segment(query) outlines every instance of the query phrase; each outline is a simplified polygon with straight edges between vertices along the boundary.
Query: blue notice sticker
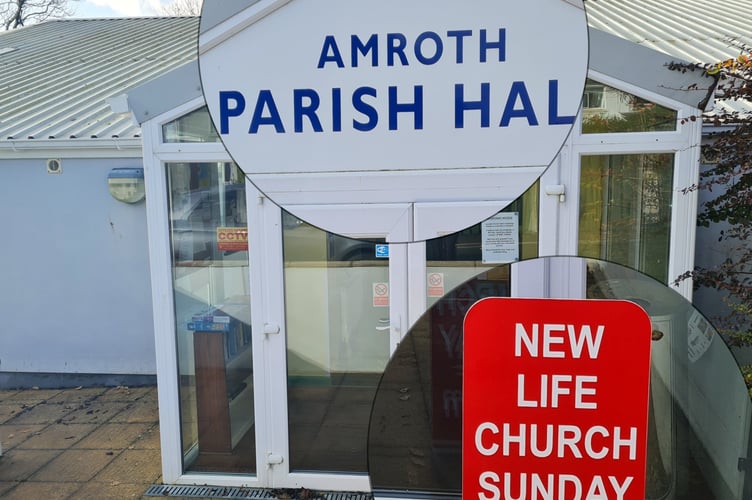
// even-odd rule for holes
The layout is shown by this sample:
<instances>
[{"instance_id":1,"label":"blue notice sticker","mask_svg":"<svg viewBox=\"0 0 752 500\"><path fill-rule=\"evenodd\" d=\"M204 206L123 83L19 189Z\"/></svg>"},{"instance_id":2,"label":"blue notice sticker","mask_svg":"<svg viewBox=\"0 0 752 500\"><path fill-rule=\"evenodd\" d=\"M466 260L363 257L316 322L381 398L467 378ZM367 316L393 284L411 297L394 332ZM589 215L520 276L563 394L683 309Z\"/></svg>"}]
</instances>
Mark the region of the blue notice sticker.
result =
<instances>
[{"instance_id":1,"label":"blue notice sticker","mask_svg":"<svg viewBox=\"0 0 752 500\"><path fill-rule=\"evenodd\" d=\"M376 244L375 247L375 254L376 258L389 258L389 245L387 244Z\"/></svg>"}]
</instances>

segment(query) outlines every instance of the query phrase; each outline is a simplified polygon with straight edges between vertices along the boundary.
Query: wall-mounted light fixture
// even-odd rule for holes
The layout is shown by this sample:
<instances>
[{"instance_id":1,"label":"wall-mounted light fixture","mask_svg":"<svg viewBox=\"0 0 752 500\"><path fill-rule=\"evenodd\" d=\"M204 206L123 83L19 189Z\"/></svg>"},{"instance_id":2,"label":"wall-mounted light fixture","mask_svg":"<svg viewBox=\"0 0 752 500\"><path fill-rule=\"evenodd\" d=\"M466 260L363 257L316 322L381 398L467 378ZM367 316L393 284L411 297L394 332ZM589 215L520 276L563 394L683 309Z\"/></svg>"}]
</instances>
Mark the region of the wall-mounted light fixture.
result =
<instances>
[{"instance_id":1,"label":"wall-mounted light fixture","mask_svg":"<svg viewBox=\"0 0 752 500\"><path fill-rule=\"evenodd\" d=\"M116 200L127 203L136 203L144 199L145 195L144 173L143 168L114 168L108 175L108 184L110 193Z\"/></svg>"}]
</instances>

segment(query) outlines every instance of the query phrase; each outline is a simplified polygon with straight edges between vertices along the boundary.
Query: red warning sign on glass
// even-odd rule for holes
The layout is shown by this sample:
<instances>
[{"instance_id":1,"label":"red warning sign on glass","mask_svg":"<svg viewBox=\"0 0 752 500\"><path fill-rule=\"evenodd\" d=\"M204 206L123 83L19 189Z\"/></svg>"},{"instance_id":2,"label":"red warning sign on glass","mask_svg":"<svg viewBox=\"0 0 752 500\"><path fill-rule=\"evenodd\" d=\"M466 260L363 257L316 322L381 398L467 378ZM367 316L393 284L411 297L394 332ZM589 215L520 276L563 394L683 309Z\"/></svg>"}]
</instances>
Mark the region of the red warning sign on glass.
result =
<instances>
[{"instance_id":1,"label":"red warning sign on glass","mask_svg":"<svg viewBox=\"0 0 752 500\"><path fill-rule=\"evenodd\" d=\"M389 284L384 282L372 283L372 289L373 307L389 307Z\"/></svg>"},{"instance_id":2,"label":"red warning sign on glass","mask_svg":"<svg viewBox=\"0 0 752 500\"><path fill-rule=\"evenodd\" d=\"M463 498L495 500L559 499L576 500L595 499L644 500L648 418L651 324L647 313L633 302L619 301L490 298L479 301L467 313L464 325L463 428Z\"/></svg>"},{"instance_id":3,"label":"red warning sign on glass","mask_svg":"<svg viewBox=\"0 0 752 500\"><path fill-rule=\"evenodd\" d=\"M221 251L248 251L248 232L247 228L235 227L217 227L216 231L217 239L217 249Z\"/></svg>"}]
</instances>

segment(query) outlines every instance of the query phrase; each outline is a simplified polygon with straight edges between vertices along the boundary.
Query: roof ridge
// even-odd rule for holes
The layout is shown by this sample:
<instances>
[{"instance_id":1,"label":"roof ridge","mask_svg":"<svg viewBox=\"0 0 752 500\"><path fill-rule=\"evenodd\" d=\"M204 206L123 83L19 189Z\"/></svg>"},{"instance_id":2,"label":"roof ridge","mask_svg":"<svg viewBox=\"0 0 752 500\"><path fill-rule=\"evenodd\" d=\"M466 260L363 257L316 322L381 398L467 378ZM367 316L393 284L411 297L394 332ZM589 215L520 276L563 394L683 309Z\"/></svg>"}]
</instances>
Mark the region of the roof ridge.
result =
<instances>
[{"instance_id":1,"label":"roof ridge","mask_svg":"<svg viewBox=\"0 0 752 500\"><path fill-rule=\"evenodd\" d=\"M136 20L161 19L197 19L201 16L159 16L154 15L150 16L120 16L98 17L88 17L78 18L74 17L68 18L51 19L42 23L37 24L42 24L54 22L70 22L91 21Z\"/></svg>"}]
</instances>

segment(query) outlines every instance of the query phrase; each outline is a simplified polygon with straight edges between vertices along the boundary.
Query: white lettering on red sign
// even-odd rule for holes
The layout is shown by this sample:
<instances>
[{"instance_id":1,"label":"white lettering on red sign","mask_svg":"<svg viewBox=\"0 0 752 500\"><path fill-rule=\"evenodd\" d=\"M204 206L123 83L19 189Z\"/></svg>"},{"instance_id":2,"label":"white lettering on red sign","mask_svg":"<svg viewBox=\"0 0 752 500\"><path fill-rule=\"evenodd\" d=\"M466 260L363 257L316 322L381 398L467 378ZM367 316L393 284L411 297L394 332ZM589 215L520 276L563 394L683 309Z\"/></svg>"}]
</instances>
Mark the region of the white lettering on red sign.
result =
<instances>
[{"instance_id":1,"label":"white lettering on red sign","mask_svg":"<svg viewBox=\"0 0 752 500\"><path fill-rule=\"evenodd\" d=\"M548 474L544 476L536 473L520 473L516 482L509 471L503 474L503 481L496 472L488 471L481 474L478 485L487 493L478 493L479 500L513 500L530 499L587 500L623 500L625 493L635 478L630 476L621 479L613 476L608 476L604 482L604 477L594 474L583 497L584 486L580 477L569 474ZM503 496L500 488L499 484L503 484ZM512 489L519 493L512 494Z\"/></svg>"},{"instance_id":2,"label":"white lettering on red sign","mask_svg":"<svg viewBox=\"0 0 752 500\"><path fill-rule=\"evenodd\" d=\"M484 500L627 500L644 498L651 319L633 303L613 301L543 301L539 299L486 299L476 304L466 315L464 338L463 462L463 497Z\"/></svg>"}]
</instances>

